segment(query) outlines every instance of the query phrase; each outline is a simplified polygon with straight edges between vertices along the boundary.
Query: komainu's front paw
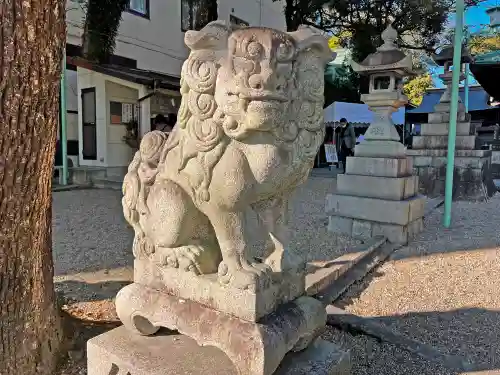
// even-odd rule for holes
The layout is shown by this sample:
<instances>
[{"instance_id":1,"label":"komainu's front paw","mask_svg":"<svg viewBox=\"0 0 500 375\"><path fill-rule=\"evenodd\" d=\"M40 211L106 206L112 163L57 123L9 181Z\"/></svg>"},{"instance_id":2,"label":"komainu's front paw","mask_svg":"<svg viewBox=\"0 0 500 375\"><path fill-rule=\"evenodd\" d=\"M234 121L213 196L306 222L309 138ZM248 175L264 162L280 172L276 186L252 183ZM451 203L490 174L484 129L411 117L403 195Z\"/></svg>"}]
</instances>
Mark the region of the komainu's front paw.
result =
<instances>
[{"instance_id":1,"label":"komainu's front paw","mask_svg":"<svg viewBox=\"0 0 500 375\"><path fill-rule=\"evenodd\" d=\"M231 286L238 289L256 291L265 289L270 286L272 278L271 279L272 272L271 268L265 264L259 263L251 263L238 268L230 268L225 262L221 262L219 266L218 275L220 284Z\"/></svg>"},{"instance_id":2,"label":"komainu's front paw","mask_svg":"<svg viewBox=\"0 0 500 375\"><path fill-rule=\"evenodd\" d=\"M155 261L162 266L180 269L187 272L191 272L197 275L212 273L216 272L218 259L210 250L202 246L196 245L190 245L173 248L156 247Z\"/></svg>"}]
</instances>

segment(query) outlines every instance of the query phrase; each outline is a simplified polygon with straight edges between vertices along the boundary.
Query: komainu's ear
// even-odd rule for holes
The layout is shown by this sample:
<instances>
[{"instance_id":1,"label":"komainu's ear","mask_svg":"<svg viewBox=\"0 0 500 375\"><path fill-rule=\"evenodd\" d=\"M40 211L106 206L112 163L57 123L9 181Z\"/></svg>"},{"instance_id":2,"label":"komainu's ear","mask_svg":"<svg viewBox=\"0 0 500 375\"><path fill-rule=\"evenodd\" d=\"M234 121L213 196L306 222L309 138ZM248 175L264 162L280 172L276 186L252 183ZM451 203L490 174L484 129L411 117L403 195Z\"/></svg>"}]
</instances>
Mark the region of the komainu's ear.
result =
<instances>
[{"instance_id":1,"label":"komainu's ear","mask_svg":"<svg viewBox=\"0 0 500 375\"><path fill-rule=\"evenodd\" d=\"M227 48L227 42L232 29L225 21L218 20L209 23L199 31L190 30L186 32L184 40L186 45L192 50L213 49L217 50Z\"/></svg>"},{"instance_id":2,"label":"komainu's ear","mask_svg":"<svg viewBox=\"0 0 500 375\"><path fill-rule=\"evenodd\" d=\"M328 41L327 37L323 35L319 30L312 27L305 26L301 26L297 31L289 33L296 42L297 48L298 53L303 53L309 51L315 54L315 55L323 60L325 64L335 59L336 53L331 51L328 45Z\"/></svg>"}]
</instances>

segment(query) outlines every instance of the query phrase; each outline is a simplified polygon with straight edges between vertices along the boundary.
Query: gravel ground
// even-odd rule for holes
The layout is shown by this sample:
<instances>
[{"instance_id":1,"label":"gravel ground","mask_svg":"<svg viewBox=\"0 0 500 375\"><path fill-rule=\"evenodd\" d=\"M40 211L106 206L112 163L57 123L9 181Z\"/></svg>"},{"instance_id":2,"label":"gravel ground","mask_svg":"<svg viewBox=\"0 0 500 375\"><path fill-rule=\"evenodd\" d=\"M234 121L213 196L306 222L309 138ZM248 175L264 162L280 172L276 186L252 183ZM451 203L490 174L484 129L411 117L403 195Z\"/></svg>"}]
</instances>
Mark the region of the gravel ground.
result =
<instances>
[{"instance_id":1,"label":"gravel ground","mask_svg":"<svg viewBox=\"0 0 500 375\"><path fill-rule=\"evenodd\" d=\"M55 193L53 209L53 242L57 288L78 302L67 307L66 312L87 319L116 320L111 299L122 286L132 279L132 261L131 246L133 233L124 220L121 209L121 192L106 190L78 190ZM327 218L324 211L326 193L334 193L336 181L327 173L315 173L304 186L300 186L291 202L291 240L290 249L306 253L309 260L333 259L344 254L351 243L357 243L346 238L333 235L326 231ZM355 336L330 327L323 336L351 350L353 359L353 375L371 374L388 375L397 374L446 375L450 374L437 365L422 360L389 344L380 343L373 339L363 336ZM70 371L64 374L85 374L85 363L83 359L78 366L69 364ZM90 303L85 301L98 301L89 308ZM94 306L99 306L98 312L94 311Z\"/></svg>"},{"instance_id":2,"label":"gravel ground","mask_svg":"<svg viewBox=\"0 0 500 375\"><path fill-rule=\"evenodd\" d=\"M53 255L55 263L55 276L128 266L132 264L133 258L131 247L133 236L133 231L127 224L123 216L121 205L121 192L102 189L90 189L86 190L76 190L53 193Z\"/></svg>"},{"instance_id":3,"label":"gravel ground","mask_svg":"<svg viewBox=\"0 0 500 375\"><path fill-rule=\"evenodd\" d=\"M131 280L133 256L131 250L133 231L124 220L121 205L121 192L102 189L88 189L53 193L53 250L56 280L60 289L64 287L69 290L78 289L78 293L84 293L83 298L99 299L104 295L113 296L121 286L123 281ZM311 177L300 189L298 189L290 205L291 250L303 253L311 260L332 260L346 253L351 245L359 242L326 232L327 218L325 211L325 195L335 191L336 180L331 177ZM79 288L84 281L102 284L94 287L88 285L83 292Z\"/></svg>"},{"instance_id":4,"label":"gravel ground","mask_svg":"<svg viewBox=\"0 0 500 375\"><path fill-rule=\"evenodd\" d=\"M53 251L55 266L56 291L63 293L67 304L62 308L72 317L89 321L117 321L112 299L120 288L132 280L132 255L131 248L133 233L123 218L121 203L121 195L120 191L91 189L59 192L53 194ZM328 173L321 173L312 177L298 189L292 200L290 209L291 249L305 253L310 260L334 259L346 253L349 244L358 242L330 234L326 231L327 217L324 210L326 194L335 192L336 180ZM62 371L61 375L86 375L84 344L86 339L101 332L90 331L80 342L81 349L74 351L76 358L71 358Z\"/></svg>"},{"instance_id":5,"label":"gravel ground","mask_svg":"<svg viewBox=\"0 0 500 375\"><path fill-rule=\"evenodd\" d=\"M498 276L500 272L500 215L500 195L485 203L474 203L464 202L454 203L452 228L444 229L441 225L443 208L433 212L425 221L425 230L407 247L396 252L390 260L375 270L369 278L351 288L337 304L348 311L362 316L373 317L393 329L421 342L432 345L443 353L462 356L478 371L482 371L486 374L500 373L500 280Z\"/></svg>"}]
</instances>

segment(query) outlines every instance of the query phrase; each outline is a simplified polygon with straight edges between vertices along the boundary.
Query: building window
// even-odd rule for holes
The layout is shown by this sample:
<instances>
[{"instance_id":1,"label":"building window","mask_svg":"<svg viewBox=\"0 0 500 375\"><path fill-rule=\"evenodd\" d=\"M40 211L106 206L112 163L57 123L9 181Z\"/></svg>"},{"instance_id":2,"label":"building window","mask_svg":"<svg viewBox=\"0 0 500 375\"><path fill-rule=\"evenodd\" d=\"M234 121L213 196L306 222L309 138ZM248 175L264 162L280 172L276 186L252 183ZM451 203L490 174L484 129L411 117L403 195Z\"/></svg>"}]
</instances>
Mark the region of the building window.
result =
<instances>
[{"instance_id":1,"label":"building window","mask_svg":"<svg viewBox=\"0 0 500 375\"><path fill-rule=\"evenodd\" d=\"M149 0L130 0L129 3L128 11L133 14L147 18L149 18L150 11L150 7Z\"/></svg>"},{"instance_id":2,"label":"building window","mask_svg":"<svg viewBox=\"0 0 500 375\"><path fill-rule=\"evenodd\" d=\"M217 9L217 1L209 0L181 0L181 27L182 31L193 30L200 30L210 22L217 20L218 16Z\"/></svg>"},{"instance_id":3,"label":"building window","mask_svg":"<svg viewBox=\"0 0 500 375\"><path fill-rule=\"evenodd\" d=\"M249 25L249 23L233 15L230 15L230 23L233 25L240 26L244 26L248 27Z\"/></svg>"}]
</instances>

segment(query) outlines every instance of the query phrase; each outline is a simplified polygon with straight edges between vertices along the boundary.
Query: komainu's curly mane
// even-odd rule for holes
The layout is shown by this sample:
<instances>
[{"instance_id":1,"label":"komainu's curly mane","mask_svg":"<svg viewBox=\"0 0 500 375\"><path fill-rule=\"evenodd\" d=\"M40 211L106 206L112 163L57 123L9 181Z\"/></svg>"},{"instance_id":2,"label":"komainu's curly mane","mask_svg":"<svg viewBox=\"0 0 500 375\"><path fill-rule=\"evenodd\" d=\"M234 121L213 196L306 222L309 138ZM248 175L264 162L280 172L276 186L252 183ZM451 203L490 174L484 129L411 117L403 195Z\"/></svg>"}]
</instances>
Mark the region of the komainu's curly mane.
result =
<instances>
[{"instance_id":1,"label":"komainu's curly mane","mask_svg":"<svg viewBox=\"0 0 500 375\"><path fill-rule=\"evenodd\" d=\"M175 149L179 153L177 171L182 174L194 173L184 170L188 162L197 170L195 174L203 177L197 179L187 176L194 199L207 202L210 198L208 190L211 182L213 170L231 142L243 142L253 132L269 132L273 134L278 144L290 153L291 161L286 167L290 171L304 170L304 179L314 159L318 148L324 139L323 112L323 63L317 62L325 59L323 51L315 45L315 36L303 30L294 33L277 35L283 39L281 50L268 52L269 47L257 37L253 38L247 33L241 33L220 22L211 23L201 32L187 32L186 43L192 52L182 66L181 85L182 100L178 115L178 123L165 145L160 163L164 163L169 152ZM252 122L247 119L257 117L248 115L247 110L252 104L252 99L242 99L242 93L234 91L236 86L240 90L252 89L254 76L260 76L269 64L277 62L289 67L278 77L283 103L277 116ZM277 57L268 57L273 52ZM316 43L322 46L323 40ZM249 65L242 68L238 65Z\"/></svg>"},{"instance_id":2,"label":"komainu's curly mane","mask_svg":"<svg viewBox=\"0 0 500 375\"><path fill-rule=\"evenodd\" d=\"M220 55L227 47L227 39L231 29L223 23L213 22L207 29L207 33L201 35L196 32L186 32L186 44L191 50L189 57L183 64L181 74L181 89L182 99L178 115L178 122L167 143L164 148L160 163L165 161L167 153L177 147L180 153L178 171L182 172L189 160L193 160L203 178L201 182L197 184L190 180L195 198L205 201L209 200L208 189L211 179L211 171L220 159L229 140L224 133L222 126L221 113L217 109L217 104L215 100L215 92Z\"/></svg>"}]
</instances>

